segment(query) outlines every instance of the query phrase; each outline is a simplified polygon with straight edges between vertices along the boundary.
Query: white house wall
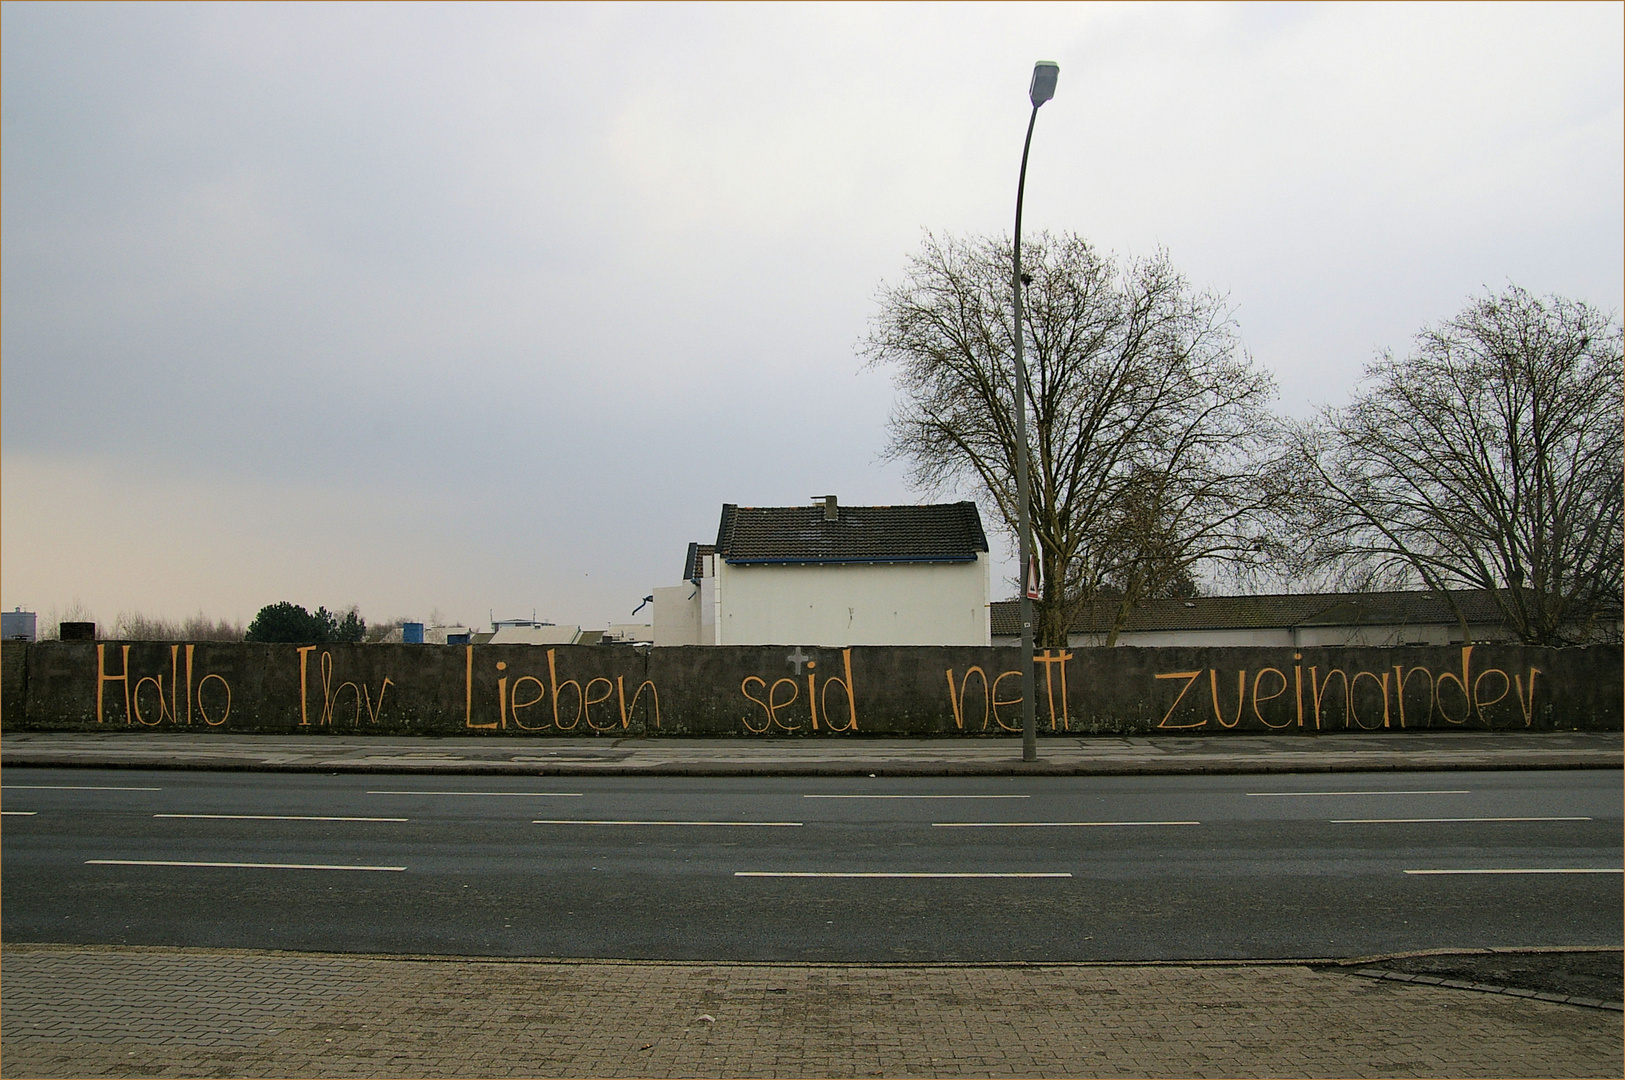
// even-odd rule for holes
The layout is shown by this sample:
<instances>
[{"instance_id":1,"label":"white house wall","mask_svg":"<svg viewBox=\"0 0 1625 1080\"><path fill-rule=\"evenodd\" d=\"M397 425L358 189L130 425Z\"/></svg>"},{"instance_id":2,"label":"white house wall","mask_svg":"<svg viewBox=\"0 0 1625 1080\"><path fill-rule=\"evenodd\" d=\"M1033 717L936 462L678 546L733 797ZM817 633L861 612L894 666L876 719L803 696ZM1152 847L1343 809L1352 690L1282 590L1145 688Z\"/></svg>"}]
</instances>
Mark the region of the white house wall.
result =
<instances>
[{"instance_id":1,"label":"white house wall","mask_svg":"<svg viewBox=\"0 0 1625 1080\"><path fill-rule=\"evenodd\" d=\"M704 561L704 575L700 581L699 611L700 627L700 643L710 645L719 644L718 629L718 580L715 575L716 571L716 561L714 556L705 556Z\"/></svg>"},{"instance_id":2,"label":"white house wall","mask_svg":"<svg viewBox=\"0 0 1625 1080\"><path fill-rule=\"evenodd\" d=\"M716 564L717 644L802 644L832 647L848 645L988 645L990 641L990 583L988 555L980 553L975 562L914 564L846 564L786 566L732 565L719 559Z\"/></svg>"},{"instance_id":3,"label":"white house wall","mask_svg":"<svg viewBox=\"0 0 1625 1080\"><path fill-rule=\"evenodd\" d=\"M679 586L655 588L653 592L653 639L656 646L696 645L702 643L701 632L700 588L690 581Z\"/></svg>"}]
</instances>

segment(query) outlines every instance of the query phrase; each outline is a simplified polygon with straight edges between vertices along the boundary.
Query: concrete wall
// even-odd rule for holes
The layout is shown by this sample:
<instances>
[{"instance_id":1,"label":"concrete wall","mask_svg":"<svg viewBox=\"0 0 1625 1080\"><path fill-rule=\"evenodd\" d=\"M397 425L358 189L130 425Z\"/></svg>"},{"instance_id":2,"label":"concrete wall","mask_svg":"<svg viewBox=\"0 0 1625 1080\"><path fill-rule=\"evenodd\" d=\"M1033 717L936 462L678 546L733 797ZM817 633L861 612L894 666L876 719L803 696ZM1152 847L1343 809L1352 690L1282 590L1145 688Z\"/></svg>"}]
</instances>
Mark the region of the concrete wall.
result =
<instances>
[{"instance_id":1,"label":"concrete wall","mask_svg":"<svg viewBox=\"0 0 1625 1080\"><path fill-rule=\"evenodd\" d=\"M469 735L632 734L842 737L881 734L998 736L1020 729L1020 680L1009 649L966 647L731 647L334 645L313 647L233 643L5 642L0 651L0 730L195 730ZM1408 729L1621 730L1623 657L1617 645L1567 649L1477 646L1388 649L1098 649L1045 651L1038 656L1037 705L1041 733L1397 732Z\"/></svg>"},{"instance_id":2,"label":"concrete wall","mask_svg":"<svg viewBox=\"0 0 1625 1080\"><path fill-rule=\"evenodd\" d=\"M865 565L759 566L717 562L717 644L812 643L822 646L871 645L990 645L989 560L984 552L974 562Z\"/></svg>"}]
</instances>

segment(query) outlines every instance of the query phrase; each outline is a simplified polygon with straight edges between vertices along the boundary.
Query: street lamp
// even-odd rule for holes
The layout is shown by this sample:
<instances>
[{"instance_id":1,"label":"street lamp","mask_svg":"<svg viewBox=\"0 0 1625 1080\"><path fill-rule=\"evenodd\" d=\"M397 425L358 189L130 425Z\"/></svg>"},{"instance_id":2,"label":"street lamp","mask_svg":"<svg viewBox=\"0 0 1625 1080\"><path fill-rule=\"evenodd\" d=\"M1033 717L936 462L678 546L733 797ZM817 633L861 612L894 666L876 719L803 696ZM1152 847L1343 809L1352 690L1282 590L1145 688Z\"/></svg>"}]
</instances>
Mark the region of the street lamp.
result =
<instances>
[{"instance_id":1,"label":"street lamp","mask_svg":"<svg viewBox=\"0 0 1625 1080\"><path fill-rule=\"evenodd\" d=\"M1035 64L1029 91L1032 110L1024 144L1016 201L1013 272L1017 424L1017 460L1019 559L1021 571L1021 590L1019 603L1021 642L1023 761L1037 761L1035 703L1033 597L1038 581L1031 545L1029 458L1026 429L1027 378L1024 357L1023 306L1021 258L1021 226L1025 178L1032 135L1039 107L1054 96L1058 75L1058 64L1050 61L1040 61Z\"/></svg>"}]
</instances>

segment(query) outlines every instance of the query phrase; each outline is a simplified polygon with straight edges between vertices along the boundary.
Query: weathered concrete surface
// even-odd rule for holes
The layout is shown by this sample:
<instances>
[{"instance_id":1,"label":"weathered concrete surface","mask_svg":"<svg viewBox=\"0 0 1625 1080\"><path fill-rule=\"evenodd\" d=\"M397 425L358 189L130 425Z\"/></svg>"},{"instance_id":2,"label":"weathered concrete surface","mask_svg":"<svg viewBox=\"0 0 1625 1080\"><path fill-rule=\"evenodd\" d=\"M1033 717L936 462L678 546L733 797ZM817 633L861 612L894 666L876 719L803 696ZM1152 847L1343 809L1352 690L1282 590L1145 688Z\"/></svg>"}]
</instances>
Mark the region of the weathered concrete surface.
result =
<instances>
[{"instance_id":1,"label":"weathered concrete surface","mask_svg":"<svg viewBox=\"0 0 1625 1080\"><path fill-rule=\"evenodd\" d=\"M1411 1077L1620 1076L1625 1067L1619 1014L1594 1008L1319 971L1301 964L1127 965L891 967L491 961L43 945L5 948L0 996L0 1076L131 1076L828 1076L1254 1076Z\"/></svg>"},{"instance_id":2,"label":"weathered concrete surface","mask_svg":"<svg viewBox=\"0 0 1625 1080\"><path fill-rule=\"evenodd\" d=\"M1625 735L1615 732L1557 732L1411 731L1376 739L1362 732L1290 738L1259 735L1120 737L1052 736L1039 740L1039 762L1020 761L1020 739L880 738L832 740L677 737L553 738L543 743L514 739L333 735L329 729L292 737L195 731L133 732L121 729L93 732L12 732L0 737L0 765L16 766L344 772L548 775L781 776L1147 775L1585 768L1620 768L1625 762Z\"/></svg>"},{"instance_id":3,"label":"weathered concrete surface","mask_svg":"<svg viewBox=\"0 0 1625 1080\"><path fill-rule=\"evenodd\" d=\"M874 735L997 736L1020 728L1019 678L1009 649L935 648L689 647L653 650L624 647L341 645L304 647L237 643L46 642L4 644L3 730L190 730L511 736L650 735L793 736L827 741ZM1624 670L1619 647L1563 649L1479 646L1462 648L1310 649L1117 648L1046 651L1040 655L1036 703L1041 729L1050 734L1399 733L1420 730L1621 731Z\"/></svg>"}]
</instances>

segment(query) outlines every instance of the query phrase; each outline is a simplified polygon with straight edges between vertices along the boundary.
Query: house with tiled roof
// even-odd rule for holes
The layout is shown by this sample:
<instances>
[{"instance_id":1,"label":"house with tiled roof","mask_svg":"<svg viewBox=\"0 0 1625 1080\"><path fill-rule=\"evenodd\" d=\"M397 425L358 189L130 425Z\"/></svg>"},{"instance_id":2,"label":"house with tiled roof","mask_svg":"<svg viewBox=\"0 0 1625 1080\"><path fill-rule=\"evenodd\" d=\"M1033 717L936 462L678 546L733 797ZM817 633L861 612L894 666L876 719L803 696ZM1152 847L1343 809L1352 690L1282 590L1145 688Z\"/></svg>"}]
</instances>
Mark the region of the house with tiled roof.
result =
<instances>
[{"instance_id":1,"label":"house with tiled roof","mask_svg":"<svg viewBox=\"0 0 1625 1080\"><path fill-rule=\"evenodd\" d=\"M685 585L654 590L654 637L656 646L688 644L887 645L989 645L990 551L977 507L971 502L908 506L841 506L835 496L824 496L810 506L752 507L724 504L714 545L689 544L684 566Z\"/></svg>"},{"instance_id":2,"label":"house with tiled roof","mask_svg":"<svg viewBox=\"0 0 1625 1080\"><path fill-rule=\"evenodd\" d=\"M1125 646L1267 646L1280 647L1442 645L1462 641L1459 608L1474 642L1513 641L1517 637L1506 627L1494 596L1484 590L1453 590L1449 599L1430 591L1385 591L1354 593L1314 593L1202 597L1148 600L1131 609L1115 644ZM1069 644L1076 646L1103 645L1118 611L1118 600L1103 600L1081 610L1070 627ZM1019 601L1011 600L991 604L992 637L994 645L1019 645Z\"/></svg>"}]
</instances>

